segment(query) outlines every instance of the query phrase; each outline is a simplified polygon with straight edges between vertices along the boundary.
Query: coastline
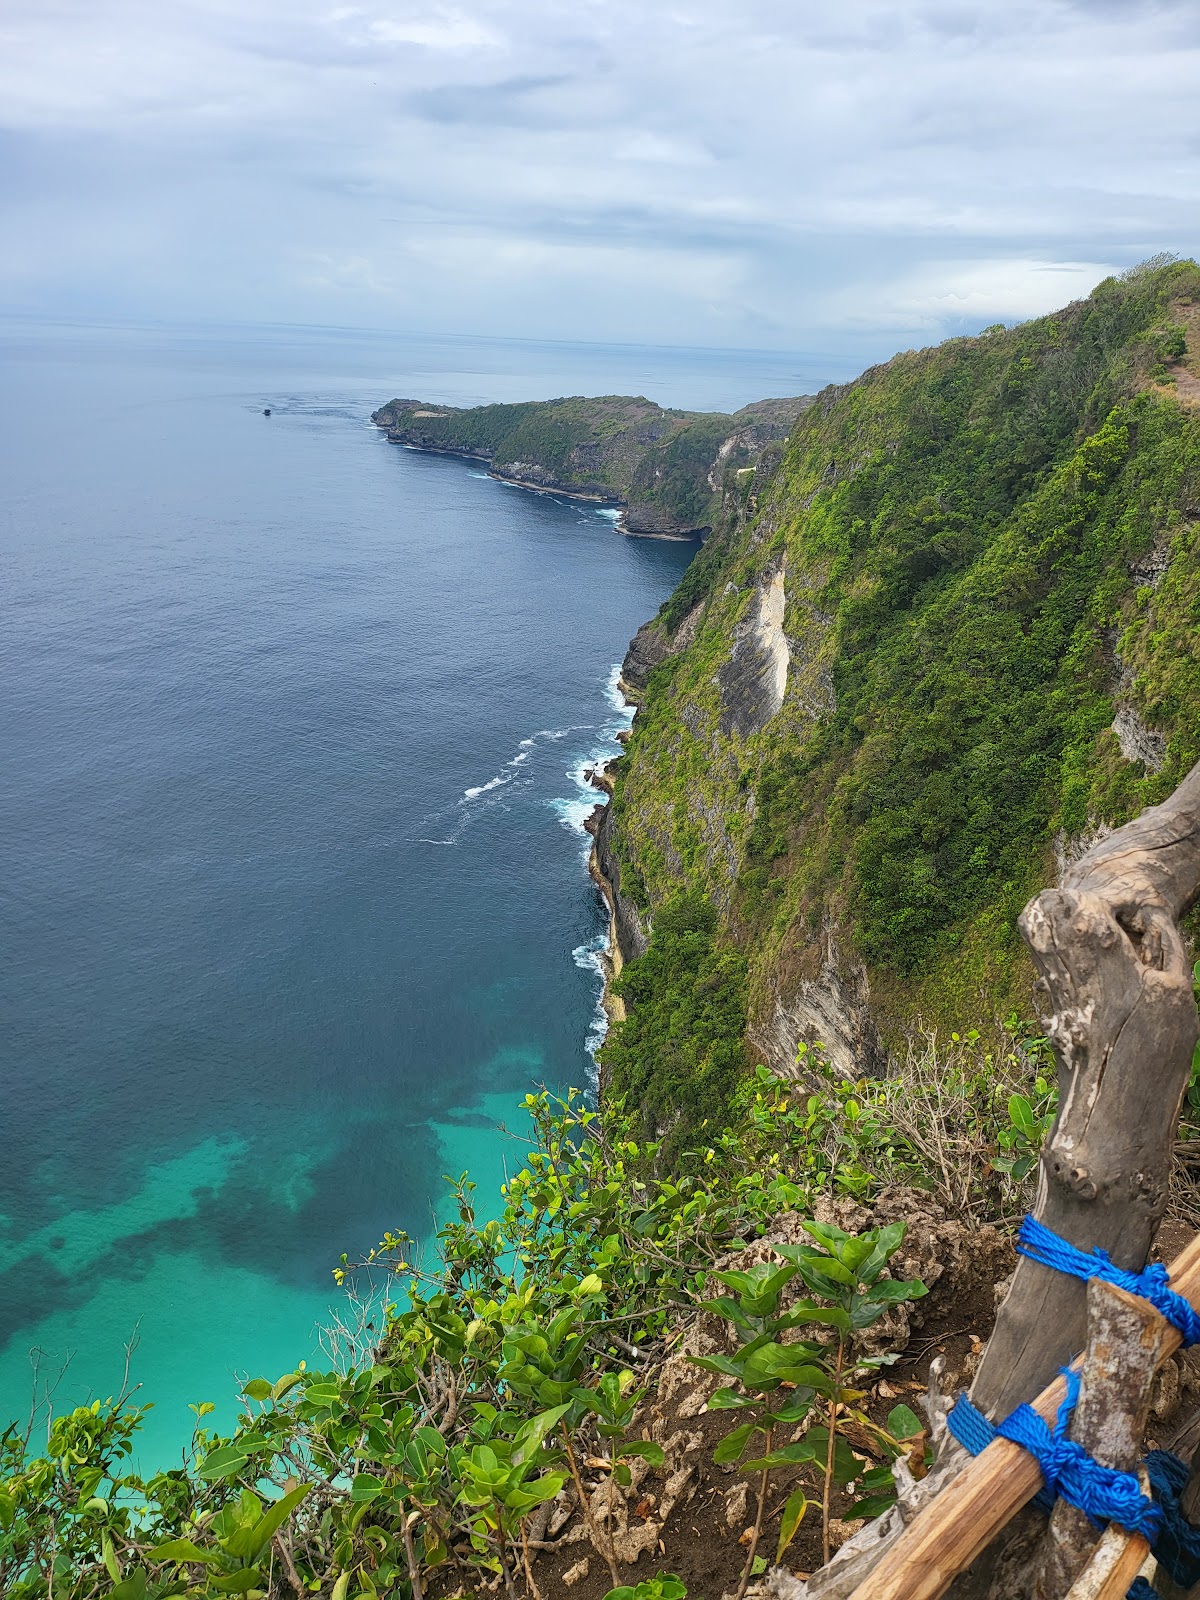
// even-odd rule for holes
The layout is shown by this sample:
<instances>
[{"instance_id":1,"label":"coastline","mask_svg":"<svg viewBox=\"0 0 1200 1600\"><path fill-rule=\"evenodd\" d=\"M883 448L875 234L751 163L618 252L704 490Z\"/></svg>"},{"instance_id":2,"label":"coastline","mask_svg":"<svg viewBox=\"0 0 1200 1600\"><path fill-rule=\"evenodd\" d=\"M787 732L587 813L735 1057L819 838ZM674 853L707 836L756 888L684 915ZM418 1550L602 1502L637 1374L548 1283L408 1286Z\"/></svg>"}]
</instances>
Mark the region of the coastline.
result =
<instances>
[{"instance_id":1,"label":"coastline","mask_svg":"<svg viewBox=\"0 0 1200 1600\"><path fill-rule=\"evenodd\" d=\"M632 528L627 523L628 503L618 496L559 485L543 483L510 475L495 469L490 456L472 450L411 443L395 436L385 424L375 423L388 440L416 453L434 454L482 463L487 467L487 475L495 481L533 493L577 501L603 509L617 510L618 515L613 525L616 532L625 537L652 539L674 542L695 542L710 530L706 527L669 531Z\"/></svg>"},{"instance_id":2,"label":"coastline","mask_svg":"<svg viewBox=\"0 0 1200 1600\"><path fill-rule=\"evenodd\" d=\"M587 776L592 785L610 797L608 802L597 805L585 824L593 839L588 858L588 873L604 900L608 911L607 947L598 954L603 979L600 1002L610 1026L624 1020L627 1014L624 1001L612 991L612 982L619 977L625 963L619 936L615 895L611 884L601 867L597 840L603 816L613 793L613 784L605 768L591 769Z\"/></svg>"},{"instance_id":3,"label":"coastline","mask_svg":"<svg viewBox=\"0 0 1200 1600\"><path fill-rule=\"evenodd\" d=\"M608 798L595 806L584 825L592 840L588 858L588 873L604 900L608 913L608 927L606 948L598 954L603 977L600 1002L610 1025L624 1020L627 1014L624 1001L612 991L612 983L619 976L628 958L621 942L616 890L605 871L601 850L602 832L605 818L615 793L615 781L609 769L622 757L618 755L599 762L584 771L585 781ZM636 702L624 680L618 676L615 687L628 707L636 707ZM616 734L617 741L623 746L629 741L630 729L624 729Z\"/></svg>"}]
</instances>

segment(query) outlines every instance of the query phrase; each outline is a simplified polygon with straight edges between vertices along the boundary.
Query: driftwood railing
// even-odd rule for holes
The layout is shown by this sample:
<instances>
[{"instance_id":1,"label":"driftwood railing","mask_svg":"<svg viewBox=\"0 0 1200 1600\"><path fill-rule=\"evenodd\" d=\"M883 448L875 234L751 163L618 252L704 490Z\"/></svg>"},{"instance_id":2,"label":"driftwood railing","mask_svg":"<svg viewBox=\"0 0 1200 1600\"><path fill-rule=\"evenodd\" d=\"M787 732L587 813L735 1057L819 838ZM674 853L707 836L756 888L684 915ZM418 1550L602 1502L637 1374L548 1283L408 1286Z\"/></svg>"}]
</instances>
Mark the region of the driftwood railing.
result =
<instances>
[{"instance_id":1,"label":"driftwood railing","mask_svg":"<svg viewBox=\"0 0 1200 1600\"><path fill-rule=\"evenodd\" d=\"M1166 1207L1176 1129L1200 1027L1180 919L1200 893L1200 767L1198 763L1170 798L1104 839L1027 907L1019 923L1039 971L1039 1004L1059 1069L1060 1111L1042 1153L1034 1216L1084 1252L1100 1246L1120 1268L1142 1269ZM1060 1502L1020 1572L1004 1564L993 1540L1042 1484L1036 1461L1019 1447L1001 1439L973 1460L949 1439L935 1468L887 1517L869 1525L805 1585L806 1600L932 1600L949 1591L959 1600L992 1595L995 1600L1106 1600L1124 1595L1148 1552L1145 1543L1112 1526L1102 1539L1085 1517ZM1071 1434L1103 1464L1129 1471L1140 1454L1152 1379L1181 1336L1145 1303L1095 1280L1089 1285L1022 1256L970 1394L975 1405L995 1422L1027 1399L1051 1422L1066 1390L1059 1369L1082 1358L1082 1385ZM1200 1238L1172 1266L1172 1286L1200 1307ZM1200 1505L1200 1476L1184 1499Z\"/></svg>"}]
</instances>

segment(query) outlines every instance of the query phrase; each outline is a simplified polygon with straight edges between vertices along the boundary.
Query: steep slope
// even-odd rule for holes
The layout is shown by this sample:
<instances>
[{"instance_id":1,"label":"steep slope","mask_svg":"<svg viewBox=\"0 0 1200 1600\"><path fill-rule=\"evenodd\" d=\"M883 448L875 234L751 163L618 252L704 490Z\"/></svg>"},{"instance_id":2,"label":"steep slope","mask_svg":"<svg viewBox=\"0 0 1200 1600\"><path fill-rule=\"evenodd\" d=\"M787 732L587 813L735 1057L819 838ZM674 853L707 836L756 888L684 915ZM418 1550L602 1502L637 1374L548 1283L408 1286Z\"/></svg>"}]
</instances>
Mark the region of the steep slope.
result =
<instances>
[{"instance_id":1,"label":"steep slope","mask_svg":"<svg viewBox=\"0 0 1200 1600\"><path fill-rule=\"evenodd\" d=\"M456 409L413 400L394 400L374 413L372 419L395 442L419 449L465 455L489 462L494 476L532 488L587 496L622 507L622 528L628 533L664 536L707 532L720 514L721 500L774 446L776 450L811 397L760 401L731 415L667 410L641 397L606 396Z\"/></svg>"},{"instance_id":2,"label":"steep slope","mask_svg":"<svg viewBox=\"0 0 1200 1600\"><path fill-rule=\"evenodd\" d=\"M1020 907L1066 852L1168 793L1200 753L1200 422L1191 370L1200 315L1200 270L1191 262L1143 267L1051 317L898 357L846 386L826 389L798 421L775 472L756 474L754 499L703 551L657 619L633 641L623 677L641 703L597 839L599 865L613 887L630 957L651 946L622 976L632 1015L612 1033L603 1064L610 1090L631 1094L657 1126L714 1113L749 1054L788 1070L801 1043L822 1040L845 1072L879 1069L889 1045L916 1021L957 1028L1031 1010L1032 977L1014 926ZM722 1015L705 1023L704 994L723 991ZM731 959L741 973L740 999L729 990Z\"/></svg>"}]
</instances>

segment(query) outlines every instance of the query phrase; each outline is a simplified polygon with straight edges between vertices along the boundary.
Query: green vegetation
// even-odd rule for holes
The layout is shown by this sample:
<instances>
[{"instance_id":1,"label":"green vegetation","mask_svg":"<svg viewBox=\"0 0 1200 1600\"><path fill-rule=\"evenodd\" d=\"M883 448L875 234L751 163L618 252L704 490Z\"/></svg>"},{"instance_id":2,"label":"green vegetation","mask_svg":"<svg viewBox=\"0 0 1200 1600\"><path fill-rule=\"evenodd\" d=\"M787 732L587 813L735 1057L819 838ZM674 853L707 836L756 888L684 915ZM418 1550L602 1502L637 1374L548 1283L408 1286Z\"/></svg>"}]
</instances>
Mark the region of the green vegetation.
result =
<instances>
[{"instance_id":1,"label":"green vegetation","mask_svg":"<svg viewBox=\"0 0 1200 1600\"><path fill-rule=\"evenodd\" d=\"M642 1135L674 1122L689 1133L710 1118L716 1123L723 1117L747 1065L744 1038L746 1023L745 962L736 952L716 947L717 913L703 896L695 893L678 895L659 910L650 947L644 955L628 963L613 989L630 1006L628 1021L615 1029L600 1056L607 1090L636 1107L642 1115ZM678 1136L668 1136L668 1152L678 1146Z\"/></svg>"},{"instance_id":2,"label":"green vegetation","mask_svg":"<svg viewBox=\"0 0 1200 1600\"><path fill-rule=\"evenodd\" d=\"M653 923L683 894L720 907L709 960L732 950L744 964L750 1029L767 1032L775 1001L818 975L832 940L843 973L865 963L875 1021L892 1046L922 1017L947 1032L967 1016L1029 1010L1031 973L1015 928L1021 906L1054 872L1054 849L1164 797L1200 755L1200 411L1179 400L1169 381L1200 299L1200 269L1189 262L1150 264L1051 317L899 356L844 388L825 391L797 422L772 480L758 487L758 508L713 538L659 618L668 631L700 600L706 607L693 641L651 675L618 780L612 844L626 882ZM764 573L785 563L790 684L782 709L748 736L731 732L729 679ZM657 1032L636 1020L636 1006L659 1007L643 967L641 998L608 1049L647 1106L674 1104L676 1064L656 1058ZM1163 760L1126 759L1112 726L1118 706Z\"/></svg>"},{"instance_id":3,"label":"green vegetation","mask_svg":"<svg viewBox=\"0 0 1200 1600\"><path fill-rule=\"evenodd\" d=\"M902 1172L922 1186L936 1181L930 1162L899 1133L890 1140L886 1161L848 1086L833 1076L811 1094L760 1070L742 1085L735 1126L685 1150L666 1169L660 1144L639 1140L618 1102L602 1118L577 1095L561 1103L542 1093L526 1101L535 1136L494 1221L478 1221L470 1181L457 1183L458 1216L438 1234L437 1257L426 1270L410 1259L410 1240L389 1236L367 1265L396 1276L408 1299L389 1311L386 1336L368 1367L252 1379L244 1388L245 1412L229 1438L207 1433L200 1403L193 1450L181 1466L142 1480L127 1466L142 1411L125 1395L56 1418L42 1452L14 1425L0 1437L0 1588L13 1600L158 1600L170 1596L262 1595L281 1586L355 1600L499 1578L510 1596L530 1584L526 1564L530 1516L550 1497L582 1502L581 1463L598 1455L615 1481L665 1470L661 1445L646 1436L641 1402L670 1334L698 1313L722 1256L830 1192L861 1194ZM861 1367L850 1337L874 1320L875 1308L919 1291L884 1275L895 1235L860 1241L814 1227L820 1248L793 1251L783 1275L803 1278L809 1298L793 1308L789 1326L834 1328L837 1346L810 1352L812 1405L826 1404L837 1386L825 1369ZM732 1358L744 1395L727 1389L724 1404L761 1421L763 1353L783 1324L736 1290L731 1319L768 1315L757 1355L742 1341ZM833 1476L857 1482L867 1496L887 1494L876 1466L849 1458L835 1443ZM968 1047L977 1105L998 1107L995 1063L982 1047ZM830 1472L819 1451L788 1505L799 1524L798 1488L820 1502ZM592 1543L615 1571L612 1539L586 1514ZM755 1455L746 1469L775 1471Z\"/></svg>"},{"instance_id":4,"label":"green vegetation","mask_svg":"<svg viewBox=\"0 0 1200 1600\"><path fill-rule=\"evenodd\" d=\"M723 495L736 490L738 469L756 461L766 446L783 438L805 402L801 400L763 402L732 415L664 409L643 397L605 396L458 409L396 399L373 415L394 440L423 448L478 455L491 462L499 475L542 486L607 498L624 505L630 531L677 532L707 529L721 520Z\"/></svg>"},{"instance_id":5,"label":"green vegetation","mask_svg":"<svg viewBox=\"0 0 1200 1600\"><path fill-rule=\"evenodd\" d=\"M705 615L690 642L652 671L613 799L614 850L624 890L652 923L649 944L615 985L629 1009L603 1048L604 1114L577 1095L527 1098L533 1137L492 1221L480 1219L466 1175L428 1263L398 1234L354 1267L399 1294L370 1362L250 1380L233 1434L210 1434L200 1401L192 1449L179 1467L142 1479L128 1467L142 1412L128 1393L54 1419L43 1450L15 1425L0 1435L0 1589L14 1600L131 1600L320 1592L333 1600L422 1599L491 1584L541 1600L531 1562L555 1506L609 1569L613 1600L683 1600L687 1585L669 1573L630 1584L608 1511L623 1488L666 1493L670 1443L652 1436L654 1386L679 1338L703 1316L728 1334L696 1362L730 1380L709 1405L736 1414L716 1457L756 1475L756 1510L744 1551L729 1533L742 1587L767 1565L758 1545L777 1516L776 1559L805 1533L806 1506L820 1504L825 1555L834 1503L867 1517L889 1504L893 1462L925 1448L914 1413L868 1402L876 1355L860 1336L924 1285L889 1276L901 1225L853 1233L812 1220L816 1206L910 1186L966 1221L1012 1219L1027 1204L1037 1150L1056 1109L1046 1042L1012 1021L993 1047L978 1031L949 1032L961 1015L1025 1013L1028 984L1013 921L1062 844L1162 797L1200 754L1200 413L1180 401L1173 380L1200 302L1200 269L1158 262L1051 318L904 356L817 401L753 492L723 480L718 530L659 619L669 632L701 601ZM489 408L423 419L404 401L379 414L399 437L540 467L591 484L619 458L649 510L693 516L729 420L663 412L641 400ZM888 1077L834 1071L821 1049L801 1046L793 1080L752 1065L746 1037L828 963L861 963L893 1054ZM759 625L764 578L784 571L790 664L785 702L757 724L730 717L739 661ZM1200 1050L1180 1150L1200 1147ZM1118 703L1151 757L1128 760L1112 727Z\"/></svg>"},{"instance_id":6,"label":"green vegetation","mask_svg":"<svg viewBox=\"0 0 1200 1600\"><path fill-rule=\"evenodd\" d=\"M863 1392L855 1386L869 1370L888 1364L890 1357L855 1354L854 1336L876 1323L889 1308L926 1294L923 1283L881 1278L884 1269L903 1241L906 1226L900 1222L853 1237L835 1226L806 1221L805 1230L818 1241L817 1247L780 1244L773 1251L784 1263L761 1262L746 1271L712 1272L709 1277L728 1291L704 1303L704 1308L732 1324L739 1342L730 1355L689 1357L696 1365L735 1379L738 1387L717 1389L708 1402L710 1410L737 1411L743 1418L720 1443L713 1459L719 1464L742 1463L743 1469L759 1473L756 1517L737 1596L741 1600L753 1570L772 1470L810 1463L820 1471L823 1560L831 1555L829 1528L834 1484L849 1485L863 1476L863 1464L845 1437L846 1424L869 1431L893 1458L902 1452L901 1440L921 1431L920 1422L907 1407L896 1407L892 1416L901 1436L877 1426L857 1405ZM781 1559L803 1516L807 1501L802 1489L796 1489L782 1520L777 1560ZM776 1433L807 1421L814 1412L824 1416L823 1426L809 1426L801 1439L776 1446ZM781 1339L797 1326L832 1330L824 1340ZM810 1295L784 1306L784 1290L798 1274ZM761 1435L761 1453L744 1460Z\"/></svg>"}]
</instances>

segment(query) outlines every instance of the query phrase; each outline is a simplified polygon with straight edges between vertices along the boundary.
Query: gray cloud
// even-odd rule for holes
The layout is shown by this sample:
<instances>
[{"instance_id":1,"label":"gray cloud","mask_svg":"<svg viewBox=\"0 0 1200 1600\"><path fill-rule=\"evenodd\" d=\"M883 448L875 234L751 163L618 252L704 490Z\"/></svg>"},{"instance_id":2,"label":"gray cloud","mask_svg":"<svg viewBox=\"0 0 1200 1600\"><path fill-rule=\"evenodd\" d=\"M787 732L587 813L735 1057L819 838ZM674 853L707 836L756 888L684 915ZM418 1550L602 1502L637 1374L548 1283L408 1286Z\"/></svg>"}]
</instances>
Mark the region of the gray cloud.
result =
<instances>
[{"instance_id":1,"label":"gray cloud","mask_svg":"<svg viewBox=\"0 0 1200 1600\"><path fill-rule=\"evenodd\" d=\"M1192 5L1093 0L843 0L833 17L823 0L746 0L736 11L710 0L361 0L7 0L0 21L0 192L6 239L0 297L15 309L277 320L660 342L764 344L840 351L847 366L942 334L1045 310L1147 252L1196 249L1199 20Z\"/></svg>"},{"instance_id":2,"label":"gray cloud","mask_svg":"<svg viewBox=\"0 0 1200 1600\"><path fill-rule=\"evenodd\" d=\"M479 85L450 84L411 93L407 102L417 116L437 123L461 123L485 126L553 126L562 119L562 110L540 92L560 88L574 81L567 74L540 77L520 76L499 82Z\"/></svg>"}]
</instances>

